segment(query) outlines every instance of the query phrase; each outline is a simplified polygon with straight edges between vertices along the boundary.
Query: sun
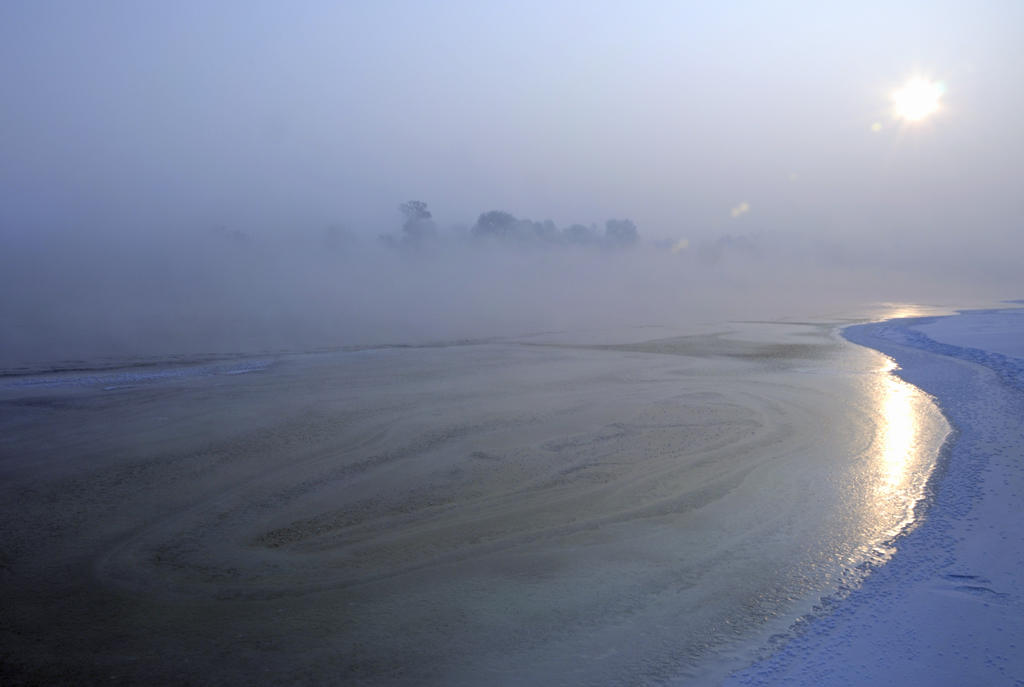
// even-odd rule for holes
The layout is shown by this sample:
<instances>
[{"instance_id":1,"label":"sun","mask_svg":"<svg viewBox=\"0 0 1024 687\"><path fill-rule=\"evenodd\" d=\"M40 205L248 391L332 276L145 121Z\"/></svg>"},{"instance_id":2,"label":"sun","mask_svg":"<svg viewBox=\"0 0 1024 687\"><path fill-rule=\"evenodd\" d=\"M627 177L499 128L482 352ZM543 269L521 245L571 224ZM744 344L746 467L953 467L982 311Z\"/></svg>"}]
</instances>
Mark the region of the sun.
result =
<instances>
[{"instance_id":1,"label":"sun","mask_svg":"<svg viewBox=\"0 0 1024 687\"><path fill-rule=\"evenodd\" d=\"M917 122L925 119L940 109L940 99L945 91L944 84L921 77L915 77L893 93L892 98L895 117L910 122Z\"/></svg>"}]
</instances>

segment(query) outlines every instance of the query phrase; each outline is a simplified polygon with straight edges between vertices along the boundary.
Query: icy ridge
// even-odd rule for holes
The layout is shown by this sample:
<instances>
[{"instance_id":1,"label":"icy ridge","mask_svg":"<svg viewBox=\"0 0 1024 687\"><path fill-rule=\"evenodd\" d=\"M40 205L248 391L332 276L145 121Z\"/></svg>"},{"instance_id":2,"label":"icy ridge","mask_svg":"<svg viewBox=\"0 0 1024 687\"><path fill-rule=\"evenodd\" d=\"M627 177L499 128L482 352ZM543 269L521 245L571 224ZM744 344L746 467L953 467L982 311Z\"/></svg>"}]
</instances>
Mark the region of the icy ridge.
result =
<instances>
[{"instance_id":1,"label":"icy ridge","mask_svg":"<svg viewBox=\"0 0 1024 687\"><path fill-rule=\"evenodd\" d=\"M236 375L265 370L275 362L269 359L257 359L229 363L137 370L113 370L92 373L68 372L12 377L6 379L0 378L0 388L44 388L77 386L88 387L101 387L105 390L112 390L165 380L220 375Z\"/></svg>"}]
</instances>

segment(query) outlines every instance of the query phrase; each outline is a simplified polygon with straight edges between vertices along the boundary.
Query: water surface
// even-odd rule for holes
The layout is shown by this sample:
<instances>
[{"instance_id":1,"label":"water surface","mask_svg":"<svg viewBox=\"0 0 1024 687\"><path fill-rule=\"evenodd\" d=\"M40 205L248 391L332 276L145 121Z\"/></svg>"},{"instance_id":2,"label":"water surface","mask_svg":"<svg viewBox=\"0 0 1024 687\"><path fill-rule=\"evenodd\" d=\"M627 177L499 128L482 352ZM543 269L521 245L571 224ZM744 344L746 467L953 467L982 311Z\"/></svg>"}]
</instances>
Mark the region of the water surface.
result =
<instances>
[{"instance_id":1,"label":"water surface","mask_svg":"<svg viewBox=\"0 0 1024 687\"><path fill-rule=\"evenodd\" d=\"M911 522L947 426L928 396L891 375L889 359L839 339L834 324L727 323L688 335L645 329L612 336L538 335L514 341L281 356L271 361L169 368L122 379L112 370L12 377L0 383L3 435L4 607L13 608L4 639L27 673L52 677L205 680L377 684L617 684L716 678L763 642L891 553L890 539Z\"/></svg>"}]
</instances>

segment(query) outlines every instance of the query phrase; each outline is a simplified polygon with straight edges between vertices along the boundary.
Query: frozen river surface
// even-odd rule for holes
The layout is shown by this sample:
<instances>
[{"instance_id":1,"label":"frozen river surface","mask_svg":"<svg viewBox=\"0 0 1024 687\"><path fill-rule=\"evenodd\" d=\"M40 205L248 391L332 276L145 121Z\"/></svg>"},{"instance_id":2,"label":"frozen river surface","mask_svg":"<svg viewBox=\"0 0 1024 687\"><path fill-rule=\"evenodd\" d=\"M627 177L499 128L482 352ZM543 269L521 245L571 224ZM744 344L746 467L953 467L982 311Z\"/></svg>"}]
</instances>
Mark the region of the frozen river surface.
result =
<instances>
[{"instance_id":1,"label":"frozen river surface","mask_svg":"<svg viewBox=\"0 0 1024 687\"><path fill-rule=\"evenodd\" d=\"M808 630L773 656L733 676L729 685L932 685L1024 685L1024 531L1019 520L1024 507L1024 344L1024 310L972 310L952 317L906 319L849 328L849 338L888 353L901 365L900 375L935 396L956 431L936 471L924 524L897 540L898 554L845 600L833 613L810 624Z\"/></svg>"},{"instance_id":2,"label":"frozen river surface","mask_svg":"<svg viewBox=\"0 0 1024 687\"><path fill-rule=\"evenodd\" d=\"M894 377L886 357L838 338L835 323L736 323L678 337L654 328L609 337L538 336L503 342L294 355L248 362L0 377L0 508L4 531L0 552L1 676L15 681L336 684L610 684L716 681L825 598L840 595L892 553L892 538L912 522L948 426L928 396Z\"/></svg>"}]
</instances>

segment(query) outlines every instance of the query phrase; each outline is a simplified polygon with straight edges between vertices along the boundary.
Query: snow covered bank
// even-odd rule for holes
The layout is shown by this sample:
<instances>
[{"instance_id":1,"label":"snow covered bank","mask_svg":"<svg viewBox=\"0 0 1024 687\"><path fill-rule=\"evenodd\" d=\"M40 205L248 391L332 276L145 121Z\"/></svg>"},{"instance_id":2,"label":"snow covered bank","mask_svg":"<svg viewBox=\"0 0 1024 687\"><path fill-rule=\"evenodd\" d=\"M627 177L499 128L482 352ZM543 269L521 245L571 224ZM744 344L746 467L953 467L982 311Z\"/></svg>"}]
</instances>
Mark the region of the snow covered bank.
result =
<instances>
[{"instance_id":1,"label":"snow covered bank","mask_svg":"<svg viewBox=\"0 0 1024 687\"><path fill-rule=\"evenodd\" d=\"M1024 307L1011 309L962 311L959 317L939 317L922 319L914 328L936 342L964 348L981 349L985 352L994 353L1017 358L1024 358L1024 338L1020 335L1024 327Z\"/></svg>"},{"instance_id":2,"label":"snow covered bank","mask_svg":"<svg viewBox=\"0 0 1024 687\"><path fill-rule=\"evenodd\" d=\"M1024 685L1024 530L1019 521L1024 508L1024 368L1021 347L1024 336L1024 320L1019 311L974 311L946 318L912 318L849 327L843 331L847 339L890 355L901 367L898 376L934 395L955 429L933 481L925 523L897 540L898 554L828 615L823 615L774 655L730 677L726 685L911 685Z\"/></svg>"}]
</instances>

